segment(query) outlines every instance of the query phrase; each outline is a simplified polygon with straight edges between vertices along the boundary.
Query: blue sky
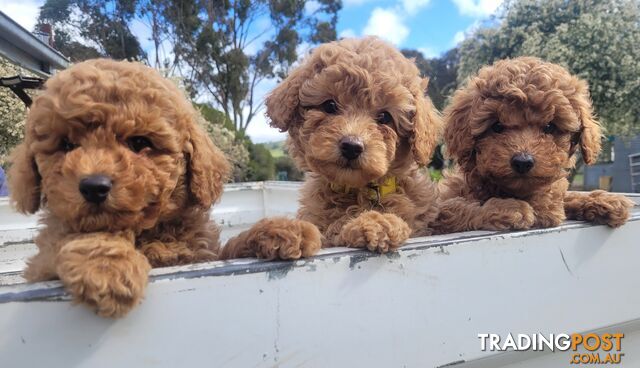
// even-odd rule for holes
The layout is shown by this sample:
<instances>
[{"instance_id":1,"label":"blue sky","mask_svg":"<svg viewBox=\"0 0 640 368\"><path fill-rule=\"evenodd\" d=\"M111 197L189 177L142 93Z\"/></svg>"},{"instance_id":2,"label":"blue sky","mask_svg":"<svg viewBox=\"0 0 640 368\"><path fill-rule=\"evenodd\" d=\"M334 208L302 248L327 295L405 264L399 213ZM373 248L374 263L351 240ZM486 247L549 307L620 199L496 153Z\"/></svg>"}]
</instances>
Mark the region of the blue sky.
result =
<instances>
[{"instance_id":1,"label":"blue sky","mask_svg":"<svg viewBox=\"0 0 640 368\"><path fill-rule=\"evenodd\" d=\"M462 40L465 34L483 19L488 17L495 12L502 0L343 0L343 9L339 12L338 31L339 37L349 37L367 35L377 35L386 39L398 47L417 49L428 57L434 57L449 49ZM45 0L0 0L0 9L24 27L31 30L35 24L39 8ZM285 135L269 127L264 116L260 113L252 122L247 132L255 142L265 142L285 139ZM142 41L143 48L151 43L146 40L148 35L143 24L133 24L132 29ZM256 98L263 98L275 85L275 81L265 81L258 87ZM257 23L256 27L269 27L268 19ZM313 10L316 5L313 0L307 4L309 10ZM300 51L305 51L303 46Z\"/></svg>"},{"instance_id":2,"label":"blue sky","mask_svg":"<svg viewBox=\"0 0 640 368\"><path fill-rule=\"evenodd\" d=\"M449 49L462 40L464 33L474 26L478 21L491 15L502 1L496 0L365 0L343 0L343 9L339 15L338 32L340 36L359 36L365 34L375 34L387 39L399 47L419 49L428 57L436 56Z\"/></svg>"}]
</instances>

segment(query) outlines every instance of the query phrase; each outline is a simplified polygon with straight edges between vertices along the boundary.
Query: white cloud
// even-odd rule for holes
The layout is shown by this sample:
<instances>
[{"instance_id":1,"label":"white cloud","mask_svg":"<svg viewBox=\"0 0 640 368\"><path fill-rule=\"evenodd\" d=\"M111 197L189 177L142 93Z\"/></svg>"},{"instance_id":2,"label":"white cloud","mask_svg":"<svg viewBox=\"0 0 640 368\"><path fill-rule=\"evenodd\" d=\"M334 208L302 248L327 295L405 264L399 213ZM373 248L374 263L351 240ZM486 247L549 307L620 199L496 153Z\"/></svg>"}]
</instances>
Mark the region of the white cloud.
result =
<instances>
[{"instance_id":1,"label":"white cloud","mask_svg":"<svg viewBox=\"0 0 640 368\"><path fill-rule=\"evenodd\" d=\"M439 54L439 53L434 50L433 48L426 46L422 47L417 48L418 51L422 53L425 58L434 58L440 55Z\"/></svg>"},{"instance_id":2,"label":"white cloud","mask_svg":"<svg viewBox=\"0 0 640 368\"><path fill-rule=\"evenodd\" d=\"M455 45L459 44L461 42L465 39L465 32L463 31L457 31L453 38L452 44Z\"/></svg>"},{"instance_id":3,"label":"white cloud","mask_svg":"<svg viewBox=\"0 0 640 368\"><path fill-rule=\"evenodd\" d=\"M356 32L352 29L348 28L349 29L345 29L338 34L338 38L352 38L357 37L357 36Z\"/></svg>"},{"instance_id":4,"label":"white cloud","mask_svg":"<svg viewBox=\"0 0 640 368\"><path fill-rule=\"evenodd\" d=\"M43 4L45 0L24 0L20 1L10 0L0 0L0 9L7 15L27 30L33 31L39 14L39 9Z\"/></svg>"},{"instance_id":5,"label":"white cloud","mask_svg":"<svg viewBox=\"0 0 640 368\"><path fill-rule=\"evenodd\" d=\"M456 33L453 38L451 43L451 47L455 47L456 46L466 39L467 36L473 34L481 25L482 24L480 20L476 20L464 30L456 32Z\"/></svg>"},{"instance_id":6,"label":"white cloud","mask_svg":"<svg viewBox=\"0 0 640 368\"><path fill-rule=\"evenodd\" d=\"M376 35L396 45L400 45L409 35L409 28L403 24L402 16L396 10L392 9L375 8L372 12L370 17L362 33L365 35Z\"/></svg>"},{"instance_id":7,"label":"white cloud","mask_svg":"<svg viewBox=\"0 0 640 368\"><path fill-rule=\"evenodd\" d=\"M308 14L312 14L319 9L321 5L318 1L312 0L311 1L307 1L305 4L305 13Z\"/></svg>"},{"instance_id":8,"label":"white cloud","mask_svg":"<svg viewBox=\"0 0 640 368\"><path fill-rule=\"evenodd\" d=\"M363 4L375 2L380 1L381 0L343 0L342 2L344 7L357 6L363 5Z\"/></svg>"},{"instance_id":9,"label":"white cloud","mask_svg":"<svg viewBox=\"0 0 640 368\"><path fill-rule=\"evenodd\" d=\"M270 126L269 127L268 120L265 115L265 110L263 106L262 110L257 112L250 123L246 131L246 132L254 143L260 143L276 141L283 141L286 137L286 133L282 133L277 129ZM263 81L257 85L254 94L255 100L263 103L264 99L271 90L276 87L277 83L276 79L269 79ZM245 116L248 116L248 110L245 110Z\"/></svg>"},{"instance_id":10,"label":"white cloud","mask_svg":"<svg viewBox=\"0 0 640 368\"><path fill-rule=\"evenodd\" d=\"M417 12L426 6L430 3L430 0L401 0L403 9L407 14L412 15L416 14Z\"/></svg>"},{"instance_id":11,"label":"white cloud","mask_svg":"<svg viewBox=\"0 0 640 368\"><path fill-rule=\"evenodd\" d=\"M281 133L278 129L270 127L267 119L263 113L258 113L252 120L249 126L246 131L247 134L251 139L254 143L261 143L277 141L282 141L286 139L287 133Z\"/></svg>"},{"instance_id":12,"label":"white cloud","mask_svg":"<svg viewBox=\"0 0 640 368\"><path fill-rule=\"evenodd\" d=\"M478 17L486 17L494 13L501 4L503 0L452 0L458 9L460 14L469 16Z\"/></svg>"}]
</instances>

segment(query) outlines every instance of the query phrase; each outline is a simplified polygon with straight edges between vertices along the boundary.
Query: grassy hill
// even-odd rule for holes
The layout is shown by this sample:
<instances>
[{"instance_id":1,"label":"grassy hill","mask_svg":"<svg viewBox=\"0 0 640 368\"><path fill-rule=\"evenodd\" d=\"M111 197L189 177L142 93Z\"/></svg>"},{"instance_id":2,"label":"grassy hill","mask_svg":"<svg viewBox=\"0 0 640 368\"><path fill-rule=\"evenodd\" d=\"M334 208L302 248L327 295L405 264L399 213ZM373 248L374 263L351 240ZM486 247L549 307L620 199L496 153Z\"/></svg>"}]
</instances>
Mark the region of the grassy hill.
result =
<instances>
[{"instance_id":1,"label":"grassy hill","mask_svg":"<svg viewBox=\"0 0 640 368\"><path fill-rule=\"evenodd\" d=\"M284 147L285 141L279 141L277 142L270 142L264 143L264 145L270 152L273 158L277 158L283 156L284 156Z\"/></svg>"}]
</instances>

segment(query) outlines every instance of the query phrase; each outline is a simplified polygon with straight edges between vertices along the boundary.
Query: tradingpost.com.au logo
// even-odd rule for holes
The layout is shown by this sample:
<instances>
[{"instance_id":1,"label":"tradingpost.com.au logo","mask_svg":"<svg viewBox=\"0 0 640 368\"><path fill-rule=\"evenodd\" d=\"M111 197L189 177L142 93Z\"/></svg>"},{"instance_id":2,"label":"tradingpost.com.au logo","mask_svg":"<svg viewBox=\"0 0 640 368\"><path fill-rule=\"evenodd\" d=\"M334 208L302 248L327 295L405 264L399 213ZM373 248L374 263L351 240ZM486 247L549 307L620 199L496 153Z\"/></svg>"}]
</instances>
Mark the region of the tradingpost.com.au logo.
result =
<instances>
[{"instance_id":1,"label":"tradingpost.com.au logo","mask_svg":"<svg viewBox=\"0 0 640 368\"><path fill-rule=\"evenodd\" d=\"M570 358L570 364L620 364L624 355L621 351L624 333L606 333L598 334L594 333L584 334L513 334L509 333L504 340L499 334L485 333L479 333L481 351L542 351L547 350L554 351L572 351Z\"/></svg>"}]
</instances>

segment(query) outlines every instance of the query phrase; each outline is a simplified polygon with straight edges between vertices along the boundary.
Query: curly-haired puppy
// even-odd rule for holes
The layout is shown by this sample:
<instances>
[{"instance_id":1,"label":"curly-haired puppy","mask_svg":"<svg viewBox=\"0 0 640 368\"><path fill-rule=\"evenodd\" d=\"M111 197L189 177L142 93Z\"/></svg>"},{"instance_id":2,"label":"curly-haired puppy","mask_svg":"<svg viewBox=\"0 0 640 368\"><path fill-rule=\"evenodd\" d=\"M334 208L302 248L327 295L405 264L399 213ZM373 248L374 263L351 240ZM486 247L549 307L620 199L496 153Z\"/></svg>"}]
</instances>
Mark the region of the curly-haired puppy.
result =
<instances>
[{"instance_id":1,"label":"curly-haired puppy","mask_svg":"<svg viewBox=\"0 0 640 368\"><path fill-rule=\"evenodd\" d=\"M229 166L222 153L196 123L196 111L178 88L154 70L137 63L94 60L78 64L57 74L46 83L46 88L35 100L27 116L25 141L15 149L9 176L12 200L17 209L25 213L34 213L42 207L42 230L35 240L40 252L29 260L25 276L30 282L60 278L75 300L90 305L102 316L121 316L138 303L143 295L150 268L219 259L219 230L209 219L209 208L220 196ZM234 244L225 250L222 256L228 258L245 255L262 255L273 259L274 250L262 247L248 252L246 244ZM289 248L300 244L288 242L285 254L294 259L298 252Z\"/></svg>"},{"instance_id":2,"label":"curly-haired puppy","mask_svg":"<svg viewBox=\"0 0 640 368\"><path fill-rule=\"evenodd\" d=\"M420 78L418 68L393 47L376 38L347 39L318 46L266 99L267 113L272 125L289 132L288 149L300 169L309 172L302 190L298 218L314 223L323 232L323 246L345 246L363 248L382 253L396 249L410 236L430 234L429 225L436 217L435 189L430 180L419 172L418 165L427 165L434 148L440 123L439 118L425 92L428 80Z\"/></svg>"},{"instance_id":3,"label":"curly-haired puppy","mask_svg":"<svg viewBox=\"0 0 640 368\"><path fill-rule=\"evenodd\" d=\"M439 232L451 232L478 229L494 230L557 226L566 218L590 221L615 227L622 225L627 220L632 202L622 196L596 191L587 194L568 192L567 174L575 162L574 154L579 146L585 163L590 164L595 161L600 150L601 134L600 126L594 118L589 96L587 83L571 75L562 67L531 57L522 57L510 60L503 60L484 68L462 88L455 93L445 112L445 142L449 155L457 161L458 169L441 183L440 214L436 225Z\"/></svg>"}]
</instances>

